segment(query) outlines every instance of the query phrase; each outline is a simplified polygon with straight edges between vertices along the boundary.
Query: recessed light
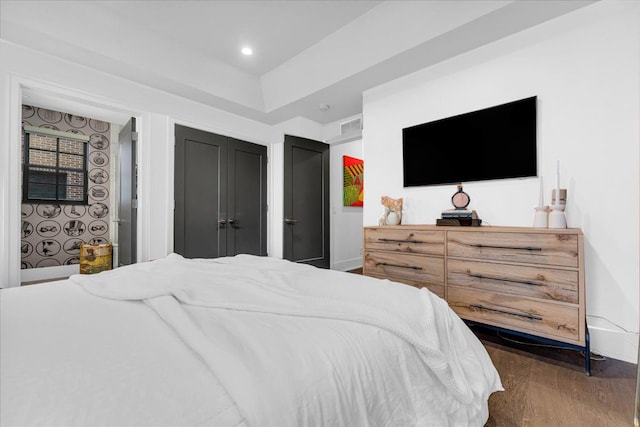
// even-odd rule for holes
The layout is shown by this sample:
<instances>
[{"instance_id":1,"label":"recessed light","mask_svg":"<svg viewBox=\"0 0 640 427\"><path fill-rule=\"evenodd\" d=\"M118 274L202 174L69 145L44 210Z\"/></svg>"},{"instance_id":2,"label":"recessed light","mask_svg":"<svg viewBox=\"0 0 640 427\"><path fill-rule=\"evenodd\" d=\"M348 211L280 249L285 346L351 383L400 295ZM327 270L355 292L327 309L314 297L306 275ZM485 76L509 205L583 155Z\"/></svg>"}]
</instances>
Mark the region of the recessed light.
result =
<instances>
[{"instance_id":1,"label":"recessed light","mask_svg":"<svg viewBox=\"0 0 640 427\"><path fill-rule=\"evenodd\" d=\"M253 50L249 47L243 47L241 50L242 54L249 56L253 54Z\"/></svg>"},{"instance_id":2,"label":"recessed light","mask_svg":"<svg viewBox=\"0 0 640 427\"><path fill-rule=\"evenodd\" d=\"M330 109L330 105L329 105L325 103L321 103L323 104L319 104L319 110L323 112L328 111Z\"/></svg>"}]
</instances>

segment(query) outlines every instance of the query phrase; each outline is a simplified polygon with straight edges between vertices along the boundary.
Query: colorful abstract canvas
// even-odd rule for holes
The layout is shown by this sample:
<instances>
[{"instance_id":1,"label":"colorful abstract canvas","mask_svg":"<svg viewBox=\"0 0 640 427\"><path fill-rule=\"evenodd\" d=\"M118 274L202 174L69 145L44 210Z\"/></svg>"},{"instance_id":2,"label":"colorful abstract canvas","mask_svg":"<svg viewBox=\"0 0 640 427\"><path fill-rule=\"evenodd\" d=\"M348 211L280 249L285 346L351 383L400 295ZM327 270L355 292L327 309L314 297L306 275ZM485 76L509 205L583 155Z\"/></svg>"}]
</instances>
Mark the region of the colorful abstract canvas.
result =
<instances>
[{"instance_id":1,"label":"colorful abstract canvas","mask_svg":"<svg viewBox=\"0 0 640 427\"><path fill-rule=\"evenodd\" d=\"M344 177L343 201L344 206L363 206L363 182L364 164L363 160L344 155L343 157Z\"/></svg>"}]
</instances>

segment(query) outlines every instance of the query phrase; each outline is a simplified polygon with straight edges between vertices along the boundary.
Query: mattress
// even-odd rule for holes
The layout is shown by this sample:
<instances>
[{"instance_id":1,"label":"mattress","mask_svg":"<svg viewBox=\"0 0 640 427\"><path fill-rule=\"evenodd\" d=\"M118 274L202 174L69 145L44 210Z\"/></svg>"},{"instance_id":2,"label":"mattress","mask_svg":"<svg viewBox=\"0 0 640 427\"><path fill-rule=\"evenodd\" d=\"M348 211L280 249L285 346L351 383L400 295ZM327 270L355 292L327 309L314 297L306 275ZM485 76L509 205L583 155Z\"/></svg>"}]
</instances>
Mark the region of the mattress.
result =
<instances>
[{"instance_id":1,"label":"mattress","mask_svg":"<svg viewBox=\"0 0 640 427\"><path fill-rule=\"evenodd\" d=\"M108 426L421 426L483 426L488 417L487 399L491 393L502 389L500 379L483 346L441 299L429 292L393 282L311 267L274 258L244 255L210 260L189 260L173 254L161 260L129 266L91 276L73 276L69 280L0 291L0 425L5 426L47 425Z\"/></svg>"}]
</instances>

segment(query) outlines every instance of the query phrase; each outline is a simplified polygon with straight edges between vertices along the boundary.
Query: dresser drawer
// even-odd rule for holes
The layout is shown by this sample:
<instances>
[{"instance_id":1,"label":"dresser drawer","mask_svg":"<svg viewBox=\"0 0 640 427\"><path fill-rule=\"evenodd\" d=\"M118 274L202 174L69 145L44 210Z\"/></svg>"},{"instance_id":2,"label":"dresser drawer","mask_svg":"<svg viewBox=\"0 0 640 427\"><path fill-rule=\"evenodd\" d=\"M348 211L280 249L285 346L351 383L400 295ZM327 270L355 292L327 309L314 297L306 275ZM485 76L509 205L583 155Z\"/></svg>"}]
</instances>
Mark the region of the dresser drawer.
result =
<instances>
[{"instance_id":1,"label":"dresser drawer","mask_svg":"<svg viewBox=\"0 0 640 427\"><path fill-rule=\"evenodd\" d=\"M563 270L534 266L521 266L493 263L454 259L449 259L447 270L447 283L451 285L474 288L481 290L512 294L563 302L578 304L578 291L579 287L578 278L578 272L573 270Z\"/></svg>"},{"instance_id":2,"label":"dresser drawer","mask_svg":"<svg viewBox=\"0 0 640 427\"><path fill-rule=\"evenodd\" d=\"M366 275L373 275L377 277L384 277L392 280L428 283L444 284L444 258L429 257L422 255L398 254L374 251L370 251L365 254L364 261L364 271Z\"/></svg>"},{"instance_id":3,"label":"dresser drawer","mask_svg":"<svg viewBox=\"0 0 640 427\"><path fill-rule=\"evenodd\" d=\"M401 283L409 285L418 288L426 288L439 297L444 298L445 296L445 287L443 283L439 283L420 281L411 280L406 278L389 276L385 275L380 275L368 273L367 275L373 277L383 279L387 279L392 281Z\"/></svg>"},{"instance_id":4,"label":"dresser drawer","mask_svg":"<svg viewBox=\"0 0 640 427\"><path fill-rule=\"evenodd\" d=\"M437 255L444 256L444 232L436 230L420 230L400 228L366 228L364 235L364 242L366 250L378 250L398 252Z\"/></svg>"},{"instance_id":5,"label":"dresser drawer","mask_svg":"<svg viewBox=\"0 0 640 427\"><path fill-rule=\"evenodd\" d=\"M458 257L548 265L554 265L572 267L578 267L578 236L574 234L554 233L529 233L477 232L464 232L448 231L447 252L448 257Z\"/></svg>"},{"instance_id":6,"label":"dresser drawer","mask_svg":"<svg viewBox=\"0 0 640 427\"><path fill-rule=\"evenodd\" d=\"M469 320L532 334L558 340L584 345L584 339L580 335L580 320L578 307L559 303L551 303L523 297L513 296L491 292L485 292L451 286L448 289L448 301L450 306L461 318Z\"/></svg>"}]
</instances>

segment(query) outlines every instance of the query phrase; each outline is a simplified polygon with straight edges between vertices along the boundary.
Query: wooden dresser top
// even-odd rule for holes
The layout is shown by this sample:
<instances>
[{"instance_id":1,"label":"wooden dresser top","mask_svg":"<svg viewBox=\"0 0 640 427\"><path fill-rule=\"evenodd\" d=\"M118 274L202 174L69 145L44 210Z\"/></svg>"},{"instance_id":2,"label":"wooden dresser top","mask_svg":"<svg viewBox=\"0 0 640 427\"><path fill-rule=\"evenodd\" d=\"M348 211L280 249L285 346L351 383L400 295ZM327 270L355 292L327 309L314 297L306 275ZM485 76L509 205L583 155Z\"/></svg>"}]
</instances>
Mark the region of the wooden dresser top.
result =
<instances>
[{"instance_id":1,"label":"wooden dresser top","mask_svg":"<svg viewBox=\"0 0 640 427\"><path fill-rule=\"evenodd\" d=\"M438 226L434 224L405 224L403 225L397 225L393 226L389 225L377 226L366 226L363 228L396 229L400 230L405 229L413 229L429 231L453 231L476 232L506 232L511 233L515 232L524 233L572 234L579 235L583 234L580 228L555 229L549 228L522 227L506 226L481 226L477 227L469 226Z\"/></svg>"}]
</instances>

